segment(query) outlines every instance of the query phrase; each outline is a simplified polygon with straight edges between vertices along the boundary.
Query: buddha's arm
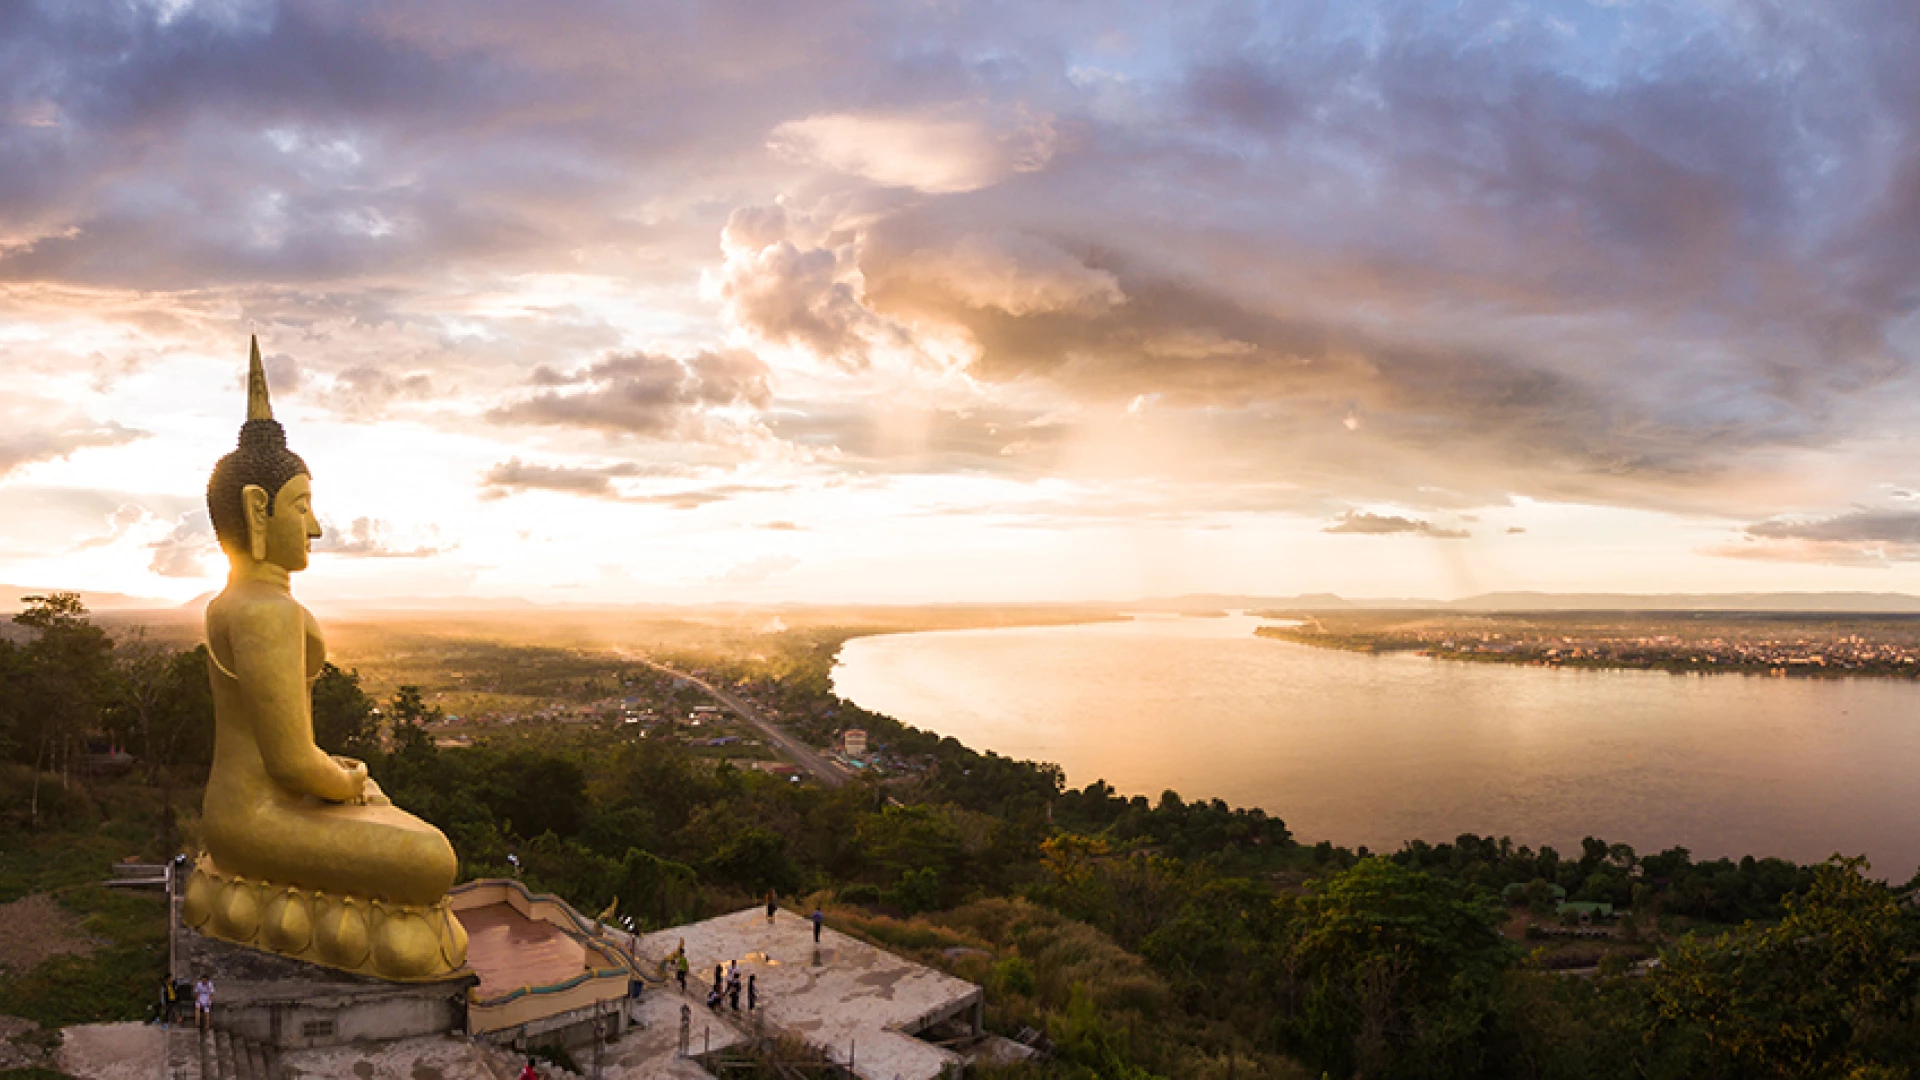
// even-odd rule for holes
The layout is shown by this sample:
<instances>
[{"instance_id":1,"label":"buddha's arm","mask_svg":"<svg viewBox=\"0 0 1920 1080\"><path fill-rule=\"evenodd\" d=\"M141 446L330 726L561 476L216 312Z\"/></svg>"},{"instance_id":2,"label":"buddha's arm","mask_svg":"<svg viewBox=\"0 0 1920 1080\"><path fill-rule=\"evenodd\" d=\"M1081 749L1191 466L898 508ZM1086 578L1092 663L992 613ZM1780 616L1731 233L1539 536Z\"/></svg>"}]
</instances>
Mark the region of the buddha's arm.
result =
<instances>
[{"instance_id":1,"label":"buddha's arm","mask_svg":"<svg viewBox=\"0 0 1920 1080\"><path fill-rule=\"evenodd\" d=\"M312 734L308 685L304 678L305 627L301 611L295 604L268 604L247 611L237 618L229 636L234 660L233 669L248 709L254 736L268 775L288 792L335 801L358 799L366 780L365 772L345 769L315 745Z\"/></svg>"}]
</instances>

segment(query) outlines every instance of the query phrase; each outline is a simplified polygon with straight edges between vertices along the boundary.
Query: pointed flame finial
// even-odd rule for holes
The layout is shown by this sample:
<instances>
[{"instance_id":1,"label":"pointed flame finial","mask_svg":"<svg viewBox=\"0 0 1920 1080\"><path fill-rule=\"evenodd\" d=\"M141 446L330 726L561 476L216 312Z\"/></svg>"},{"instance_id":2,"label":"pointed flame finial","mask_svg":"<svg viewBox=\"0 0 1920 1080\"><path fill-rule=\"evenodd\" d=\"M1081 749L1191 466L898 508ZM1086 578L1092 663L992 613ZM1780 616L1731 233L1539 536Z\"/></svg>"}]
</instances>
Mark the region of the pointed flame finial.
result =
<instances>
[{"instance_id":1,"label":"pointed flame finial","mask_svg":"<svg viewBox=\"0 0 1920 1080\"><path fill-rule=\"evenodd\" d=\"M256 335L252 335L249 367L247 420L269 420L273 418L267 383L262 363Z\"/></svg>"}]
</instances>

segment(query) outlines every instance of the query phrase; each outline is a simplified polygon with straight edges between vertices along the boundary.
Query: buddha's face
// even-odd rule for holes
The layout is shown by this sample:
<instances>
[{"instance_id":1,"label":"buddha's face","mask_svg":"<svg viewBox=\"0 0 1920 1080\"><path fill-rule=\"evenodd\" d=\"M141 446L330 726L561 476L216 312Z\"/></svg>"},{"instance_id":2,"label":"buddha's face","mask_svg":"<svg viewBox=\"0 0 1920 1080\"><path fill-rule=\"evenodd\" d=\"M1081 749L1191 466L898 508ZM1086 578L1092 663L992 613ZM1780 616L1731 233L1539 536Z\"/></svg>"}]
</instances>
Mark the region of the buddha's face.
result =
<instances>
[{"instance_id":1,"label":"buddha's face","mask_svg":"<svg viewBox=\"0 0 1920 1080\"><path fill-rule=\"evenodd\" d=\"M308 566L310 542L323 534L312 508L311 480L303 474L291 478L273 498L271 510L266 510L264 497L249 499L250 511L258 506L258 511L250 514L249 528L255 531L255 551L261 550L257 540L264 538L264 561L273 563L290 572L301 571ZM259 491L258 487L249 487L248 492Z\"/></svg>"}]
</instances>

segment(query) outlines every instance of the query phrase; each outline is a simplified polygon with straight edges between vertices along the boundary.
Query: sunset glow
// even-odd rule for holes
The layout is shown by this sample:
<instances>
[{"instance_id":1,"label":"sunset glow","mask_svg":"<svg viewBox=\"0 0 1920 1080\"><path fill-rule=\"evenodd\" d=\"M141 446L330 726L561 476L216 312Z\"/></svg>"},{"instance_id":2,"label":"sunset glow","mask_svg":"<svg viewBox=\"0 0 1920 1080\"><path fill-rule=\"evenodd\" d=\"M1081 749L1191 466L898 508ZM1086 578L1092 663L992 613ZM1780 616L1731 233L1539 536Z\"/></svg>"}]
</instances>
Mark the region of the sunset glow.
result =
<instances>
[{"instance_id":1,"label":"sunset glow","mask_svg":"<svg viewBox=\"0 0 1920 1080\"><path fill-rule=\"evenodd\" d=\"M224 577L204 506L205 478L243 419L247 335L257 333L290 443L311 465L326 535L299 588L318 605L454 596L561 602L1112 600L1201 592L1454 598L1482 591L1920 590L1920 321L1919 25L1909 6L1606 3L1249 5L386 5L173 1L0 7L0 582L188 601Z\"/></svg>"}]
</instances>

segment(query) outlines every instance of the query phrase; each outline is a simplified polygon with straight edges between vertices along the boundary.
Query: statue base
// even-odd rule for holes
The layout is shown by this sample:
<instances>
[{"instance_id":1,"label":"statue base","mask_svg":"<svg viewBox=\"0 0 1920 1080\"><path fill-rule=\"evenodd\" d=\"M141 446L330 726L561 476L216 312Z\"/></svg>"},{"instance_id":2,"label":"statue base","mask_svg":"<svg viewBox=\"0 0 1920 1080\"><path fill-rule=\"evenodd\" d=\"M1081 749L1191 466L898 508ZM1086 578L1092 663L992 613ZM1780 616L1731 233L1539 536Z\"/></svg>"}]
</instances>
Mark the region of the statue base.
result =
<instances>
[{"instance_id":1,"label":"statue base","mask_svg":"<svg viewBox=\"0 0 1920 1080\"><path fill-rule=\"evenodd\" d=\"M445 896L431 906L394 904L368 898L338 895L245 878L219 869L210 855L201 855L186 885L181 916L186 925L209 937L353 973L404 982L444 980L466 966L468 939Z\"/></svg>"}]
</instances>

